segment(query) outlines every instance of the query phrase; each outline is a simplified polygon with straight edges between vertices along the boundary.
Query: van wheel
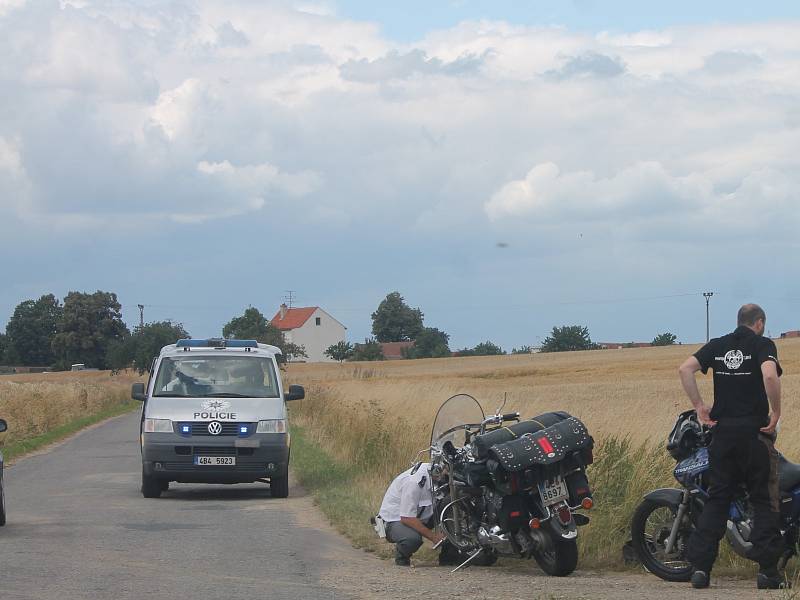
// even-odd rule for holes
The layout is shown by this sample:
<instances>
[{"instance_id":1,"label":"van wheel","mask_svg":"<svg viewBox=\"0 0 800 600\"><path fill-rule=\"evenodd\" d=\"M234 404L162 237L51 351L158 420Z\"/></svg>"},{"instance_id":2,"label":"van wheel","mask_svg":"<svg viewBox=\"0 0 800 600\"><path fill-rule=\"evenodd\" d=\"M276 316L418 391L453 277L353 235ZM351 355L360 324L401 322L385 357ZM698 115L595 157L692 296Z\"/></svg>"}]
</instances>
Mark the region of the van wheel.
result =
<instances>
[{"instance_id":1,"label":"van wheel","mask_svg":"<svg viewBox=\"0 0 800 600\"><path fill-rule=\"evenodd\" d=\"M270 479L270 493L273 498L287 498L289 493L288 470L288 466L281 476L272 476Z\"/></svg>"},{"instance_id":2,"label":"van wheel","mask_svg":"<svg viewBox=\"0 0 800 600\"><path fill-rule=\"evenodd\" d=\"M162 485L158 479L152 476L146 475L143 469L142 476L141 492L144 498L159 498L162 492Z\"/></svg>"}]
</instances>

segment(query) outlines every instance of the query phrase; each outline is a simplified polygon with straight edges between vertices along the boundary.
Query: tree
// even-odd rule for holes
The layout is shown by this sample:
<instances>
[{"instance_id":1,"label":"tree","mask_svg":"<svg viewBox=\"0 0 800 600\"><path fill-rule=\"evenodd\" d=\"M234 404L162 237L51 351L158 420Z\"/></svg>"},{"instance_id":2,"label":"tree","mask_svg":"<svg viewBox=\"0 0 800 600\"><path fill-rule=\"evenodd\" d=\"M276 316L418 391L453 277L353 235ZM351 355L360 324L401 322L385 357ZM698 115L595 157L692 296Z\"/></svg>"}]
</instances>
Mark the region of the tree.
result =
<instances>
[{"instance_id":1,"label":"tree","mask_svg":"<svg viewBox=\"0 0 800 600\"><path fill-rule=\"evenodd\" d=\"M261 343L272 345L281 349L283 355L278 357L279 362L285 362L291 358L307 357L304 346L296 345L286 340L283 332L272 324L259 310L253 307L248 307L242 316L233 318L223 328L223 337L237 339L253 339Z\"/></svg>"},{"instance_id":2,"label":"tree","mask_svg":"<svg viewBox=\"0 0 800 600\"><path fill-rule=\"evenodd\" d=\"M51 346L57 360L57 366L62 369L67 369L72 364L80 362L89 367L104 369L108 367L107 356L109 348L124 339L129 333L128 328L122 320L120 304L115 293L99 291L92 293L69 292L64 300L62 316L59 322L58 332L53 338Z\"/></svg>"},{"instance_id":3,"label":"tree","mask_svg":"<svg viewBox=\"0 0 800 600\"><path fill-rule=\"evenodd\" d=\"M131 366L141 375L145 372L149 372L153 361L158 355L162 347L169 344L174 344L178 339L190 338L189 334L180 323L174 323L168 321L152 322L135 328L133 335L127 336L123 341L114 343L109 349L108 356L109 365L112 369L117 370Z\"/></svg>"},{"instance_id":4,"label":"tree","mask_svg":"<svg viewBox=\"0 0 800 600\"><path fill-rule=\"evenodd\" d=\"M425 327L417 336L415 340L414 346L404 350L404 356L410 359L446 357L452 355L448 345L449 339L449 335L435 328L431 328Z\"/></svg>"},{"instance_id":5,"label":"tree","mask_svg":"<svg viewBox=\"0 0 800 600\"><path fill-rule=\"evenodd\" d=\"M341 363L342 362L349 359L352 355L354 351L353 345L345 341L341 341L336 344L330 346L325 350L324 354L332 359Z\"/></svg>"},{"instance_id":6,"label":"tree","mask_svg":"<svg viewBox=\"0 0 800 600\"><path fill-rule=\"evenodd\" d=\"M8 339L6 334L0 333L0 365L4 365L8 364L6 361L6 352L8 345Z\"/></svg>"},{"instance_id":7,"label":"tree","mask_svg":"<svg viewBox=\"0 0 800 600\"><path fill-rule=\"evenodd\" d=\"M52 348L52 342L57 332L58 325L62 315L62 308L58 299L52 294L42 295L38 300L27 300L17 305L6 327L8 350L8 358L13 357L15 363L30 366L47 366L52 365L55 359Z\"/></svg>"},{"instance_id":8,"label":"tree","mask_svg":"<svg viewBox=\"0 0 800 600\"><path fill-rule=\"evenodd\" d=\"M350 359L352 361L380 361L385 360L380 343L373 339L366 338L363 344L356 344Z\"/></svg>"},{"instance_id":9,"label":"tree","mask_svg":"<svg viewBox=\"0 0 800 600\"><path fill-rule=\"evenodd\" d=\"M423 329L423 314L419 308L410 308L405 302L401 294L395 291L387 295L371 316L373 321L372 332L378 342L391 342L415 340Z\"/></svg>"},{"instance_id":10,"label":"tree","mask_svg":"<svg viewBox=\"0 0 800 600\"><path fill-rule=\"evenodd\" d=\"M519 354L529 354L533 353L533 348L529 345L524 345L519 348L513 348L511 352L511 353L516 355Z\"/></svg>"},{"instance_id":11,"label":"tree","mask_svg":"<svg viewBox=\"0 0 800 600\"><path fill-rule=\"evenodd\" d=\"M571 326L554 327L550 335L544 340L541 351L544 352L553 352L583 350L595 349L596 345L592 343L587 327L576 325Z\"/></svg>"},{"instance_id":12,"label":"tree","mask_svg":"<svg viewBox=\"0 0 800 600\"><path fill-rule=\"evenodd\" d=\"M652 342L652 346L663 346L674 345L677 339L677 336L669 332L665 332L656 335Z\"/></svg>"},{"instance_id":13,"label":"tree","mask_svg":"<svg viewBox=\"0 0 800 600\"><path fill-rule=\"evenodd\" d=\"M490 341L478 343L473 349L465 348L457 352L461 356L480 356L503 355L507 353L502 348Z\"/></svg>"}]
</instances>

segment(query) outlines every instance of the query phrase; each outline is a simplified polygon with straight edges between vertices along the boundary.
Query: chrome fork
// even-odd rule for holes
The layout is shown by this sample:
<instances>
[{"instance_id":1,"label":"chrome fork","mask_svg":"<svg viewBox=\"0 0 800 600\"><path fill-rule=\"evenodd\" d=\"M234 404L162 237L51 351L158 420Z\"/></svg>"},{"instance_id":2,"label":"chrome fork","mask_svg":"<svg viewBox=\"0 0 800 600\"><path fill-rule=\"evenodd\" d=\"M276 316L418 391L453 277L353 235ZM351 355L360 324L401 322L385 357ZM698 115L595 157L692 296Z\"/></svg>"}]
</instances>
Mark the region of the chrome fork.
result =
<instances>
[{"instance_id":1,"label":"chrome fork","mask_svg":"<svg viewBox=\"0 0 800 600\"><path fill-rule=\"evenodd\" d=\"M680 525L688 509L689 504L690 494L688 490L684 490L684 494L683 499L678 508L665 549L665 554L670 554L673 550L677 537Z\"/></svg>"}]
</instances>

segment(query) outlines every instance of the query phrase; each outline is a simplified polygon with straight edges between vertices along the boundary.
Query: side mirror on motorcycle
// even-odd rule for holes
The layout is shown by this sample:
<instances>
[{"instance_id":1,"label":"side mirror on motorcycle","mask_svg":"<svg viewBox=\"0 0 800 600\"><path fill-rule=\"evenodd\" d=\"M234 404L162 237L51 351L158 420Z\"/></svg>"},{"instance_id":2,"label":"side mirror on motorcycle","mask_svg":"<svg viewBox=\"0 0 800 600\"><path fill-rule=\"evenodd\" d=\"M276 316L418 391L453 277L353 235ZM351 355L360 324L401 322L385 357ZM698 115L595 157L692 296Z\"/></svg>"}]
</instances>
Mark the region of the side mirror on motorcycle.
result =
<instances>
[{"instance_id":1,"label":"side mirror on motorcycle","mask_svg":"<svg viewBox=\"0 0 800 600\"><path fill-rule=\"evenodd\" d=\"M504 392L504 396L503 401L500 407L495 411L495 415L497 415L501 414L507 402L507 392Z\"/></svg>"}]
</instances>

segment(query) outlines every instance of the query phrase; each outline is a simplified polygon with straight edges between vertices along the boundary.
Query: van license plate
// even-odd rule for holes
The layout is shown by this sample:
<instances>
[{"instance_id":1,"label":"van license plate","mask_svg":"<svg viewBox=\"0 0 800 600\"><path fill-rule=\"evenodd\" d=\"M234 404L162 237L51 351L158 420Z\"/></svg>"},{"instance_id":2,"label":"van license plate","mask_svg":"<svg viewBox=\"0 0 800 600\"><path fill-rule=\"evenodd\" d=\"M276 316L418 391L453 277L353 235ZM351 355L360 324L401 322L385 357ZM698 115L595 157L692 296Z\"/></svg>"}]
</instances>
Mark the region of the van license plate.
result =
<instances>
[{"instance_id":1,"label":"van license plate","mask_svg":"<svg viewBox=\"0 0 800 600\"><path fill-rule=\"evenodd\" d=\"M547 506L557 503L568 498L568 490L565 482L561 477L557 477L554 481L550 482L540 483L539 488L541 498L544 505Z\"/></svg>"},{"instance_id":2,"label":"van license plate","mask_svg":"<svg viewBox=\"0 0 800 600\"><path fill-rule=\"evenodd\" d=\"M235 466L235 457L224 457L202 456L194 456L194 464L200 466Z\"/></svg>"}]
</instances>

